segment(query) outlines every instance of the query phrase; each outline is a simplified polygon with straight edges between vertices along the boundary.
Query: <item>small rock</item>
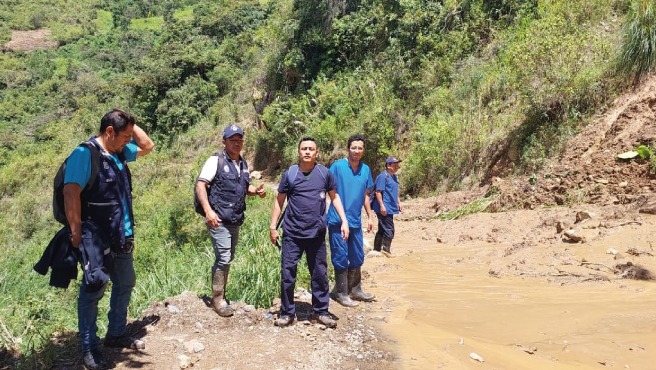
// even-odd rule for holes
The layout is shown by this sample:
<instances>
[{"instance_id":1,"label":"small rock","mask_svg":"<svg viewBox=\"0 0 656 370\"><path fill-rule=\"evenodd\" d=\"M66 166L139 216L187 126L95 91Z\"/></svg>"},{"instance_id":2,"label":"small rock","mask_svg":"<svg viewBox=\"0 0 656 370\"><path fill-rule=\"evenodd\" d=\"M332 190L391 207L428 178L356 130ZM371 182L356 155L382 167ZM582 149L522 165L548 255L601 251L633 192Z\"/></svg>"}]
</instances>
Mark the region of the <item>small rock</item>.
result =
<instances>
[{"instance_id":1,"label":"small rock","mask_svg":"<svg viewBox=\"0 0 656 370\"><path fill-rule=\"evenodd\" d=\"M565 198L560 195L556 194L555 196L554 194L554 200L557 205L561 205L565 204Z\"/></svg>"},{"instance_id":2,"label":"small rock","mask_svg":"<svg viewBox=\"0 0 656 370\"><path fill-rule=\"evenodd\" d=\"M205 349L204 345L200 342L195 339L184 343L184 347L186 352L191 353L197 353L202 351Z\"/></svg>"},{"instance_id":3,"label":"small rock","mask_svg":"<svg viewBox=\"0 0 656 370\"><path fill-rule=\"evenodd\" d=\"M258 179L258 180L262 178L262 176L261 171L251 171L250 173L250 177L254 179Z\"/></svg>"},{"instance_id":4,"label":"small rock","mask_svg":"<svg viewBox=\"0 0 656 370\"><path fill-rule=\"evenodd\" d=\"M579 242L583 241L583 237L579 235L577 235L575 230L574 229L570 229L564 232L564 236L571 240L575 242Z\"/></svg>"},{"instance_id":5,"label":"small rock","mask_svg":"<svg viewBox=\"0 0 656 370\"><path fill-rule=\"evenodd\" d=\"M593 215L590 212L586 211L581 211L576 213L576 219L575 223L579 223L587 219L591 219Z\"/></svg>"},{"instance_id":6,"label":"small rock","mask_svg":"<svg viewBox=\"0 0 656 370\"><path fill-rule=\"evenodd\" d=\"M612 248L608 248L606 252L607 254L616 255L618 254L618 251L616 249Z\"/></svg>"},{"instance_id":7,"label":"small rock","mask_svg":"<svg viewBox=\"0 0 656 370\"><path fill-rule=\"evenodd\" d=\"M378 257L382 256L382 253L379 251L371 250L367 255L367 257Z\"/></svg>"},{"instance_id":8,"label":"small rock","mask_svg":"<svg viewBox=\"0 0 656 370\"><path fill-rule=\"evenodd\" d=\"M183 354L178 356L179 364L179 368L181 369L185 369L189 367L190 365L190 357L187 356Z\"/></svg>"},{"instance_id":9,"label":"small rock","mask_svg":"<svg viewBox=\"0 0 656 370\"><path fill-rule=\"evenodd\" d=\"M253 305L245 305L243 308L244 311L247 312L251 312L255 310L255 306Z\"/></svg>"},{"instance_id":10,"label":"small rock","mask_svg":"<svg viewBox=\"0 0 656 370\"><path fill-rule=\"evenodd\" d=\"M474 360L481 362L484 362L484 359L479 355L473 352L469 354L469 357Z\"/></svg>"},{"instance_id":11,"label":"small rock","mask_svg":"<svg viewBox=\"0 0 656 370\"><path fill-rule=\"evenodd\" d=\"M566 227L562 221L557 221L556 224L556 230L559 235Z\"/></svg>"},{"instance_id":12,"label":"small rock","mask_svg":"<svg viewBox=\"0 0 656 370\"><path fill-rule=\"evenodd\" d=\"M648 195L641 199L641 204L639 209L639 213L656 214L656 195L652 194Z\"/></svg>"},{"instance_id":13,"label":"small rock","mask_svg":"<svg viewBox=\"0 0 656 370\"><path fill-rule=\"evenodd\" d=\"M173 305L171 305L169 304L167 308L170 313L176 314L181 312L179 308Z\"/></svg>"}]
</instances>

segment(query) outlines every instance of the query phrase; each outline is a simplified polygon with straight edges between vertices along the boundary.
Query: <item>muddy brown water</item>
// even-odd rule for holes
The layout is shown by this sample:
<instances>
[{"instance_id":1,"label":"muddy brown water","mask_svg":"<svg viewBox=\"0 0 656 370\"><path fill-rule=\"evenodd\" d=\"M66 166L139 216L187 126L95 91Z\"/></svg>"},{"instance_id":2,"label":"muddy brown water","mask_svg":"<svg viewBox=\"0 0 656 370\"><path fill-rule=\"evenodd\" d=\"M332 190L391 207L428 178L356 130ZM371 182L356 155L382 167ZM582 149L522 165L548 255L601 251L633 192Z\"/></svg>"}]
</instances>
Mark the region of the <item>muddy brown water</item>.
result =
<instances>
[{"instance_id":1,"label":"muddy brown water","mask_svg":"<svg viewBox=\"0 0 656 370\"><path fill-rule=\"evenodd\" d=\"M491 276L489 266L497 256L493 250L506 247L492 243L476 242L441 244L420 239L416 229L400 227L393 248L395 258L368 258L366 262L372 275L371 290L380 298L381 310L372 314L386 316L379 326L382 333L393 341L391 345L401 369L656 369L656 282L620 279L562 284L544 278L505 275L500 277ZM641 227L616 233L584 245L573 246L576 256L602 255L610 247L645 244L652 230L653 218ZM553 263L553 247L536 245L532 263L548 265ZM480 355L485 362L479 362L470 358L471 352ZM645 257L651 263L656 257Z\"/></svg>"}]
</instances>

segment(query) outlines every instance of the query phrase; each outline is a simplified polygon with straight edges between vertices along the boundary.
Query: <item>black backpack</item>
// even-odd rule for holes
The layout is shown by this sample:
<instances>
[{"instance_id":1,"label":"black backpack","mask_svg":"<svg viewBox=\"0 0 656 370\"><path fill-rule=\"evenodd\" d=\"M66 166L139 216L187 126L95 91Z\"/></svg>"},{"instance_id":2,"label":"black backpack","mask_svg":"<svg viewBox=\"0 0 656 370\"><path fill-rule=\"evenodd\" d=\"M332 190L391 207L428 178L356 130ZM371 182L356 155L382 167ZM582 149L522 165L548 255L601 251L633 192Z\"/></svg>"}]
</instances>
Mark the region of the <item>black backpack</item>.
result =
<instances>
[{"instance_id":1,"label":"black backpack","mask_svg":"<svg viewBox=\"0 0 656 370\"><path fill-rule=\"evenodd\" d=\"M55 219L59 222L64 225L68 224L65 212L64 197L64 177L66 168L67 158L60 166L53 182L53 214ZM86 192L94 186L100 167L100 151L98 147L89 141L79 144L79 146L84 146L90 151L91 157L91 172L89 180L81 194L81 200L85 199Z\"/></svg>"}]
</instances>

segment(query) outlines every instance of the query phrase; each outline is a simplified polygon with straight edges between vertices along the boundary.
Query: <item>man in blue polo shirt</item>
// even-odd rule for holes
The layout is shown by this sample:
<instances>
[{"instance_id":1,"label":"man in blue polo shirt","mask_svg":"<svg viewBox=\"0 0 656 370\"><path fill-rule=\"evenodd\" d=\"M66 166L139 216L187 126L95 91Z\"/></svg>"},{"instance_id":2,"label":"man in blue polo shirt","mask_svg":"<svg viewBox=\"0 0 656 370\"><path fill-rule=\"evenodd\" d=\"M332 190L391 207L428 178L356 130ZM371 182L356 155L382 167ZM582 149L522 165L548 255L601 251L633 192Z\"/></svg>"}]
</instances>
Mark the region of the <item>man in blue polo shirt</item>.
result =
<instances>
[{"instance_id":1,"label":"man in blue polo shirt","mask_svg":"<svg viewBox=\"0 0 656 370\"><path fill-rule=\"evenodd\" d=\"M316 163L318 151L315 139L308 137L304 137L300 140L298 148L299 164L291 167L283 176L278 188L278 194L273 205L270 230L270 238L274 246L278 244L277 222L286 199L287 205L283 219L283 237L281 249L281 308L279 317L275 322L275 326L284 327L290 325L294 320L296 312L294 301L294 293L298 262L304 252L311 277L312 303L313 313L311 320L332 328L336 327L336 322L329 314L329 282L327 272L327 258L325 238L326 230L325 210L326 206L326 194L330 198L337 213L342 221L341 234L343 239L348 239L349 225L336 189L335 179L326 167Z\"/></svg>"},{"instance_id":2,"label":"man in blue polo shirt","mask_svg":"<svg viewBox=\"0 0 656 370\"><path fill-rule=\"evenodd\" d=\"M67 223L70 229L72 246L79 249L85 277L80 287L78 302L78 324L84 364L87 369L100 369L107 366L99 347L100 341L97 335L97 324L98 304L105 291L107 279L93 279L95 271L109 274L112 284L107 331L104 346L141 349L145 346L144 342L129 335L126 328L128 306L136 278L133 262L133 245L134 219L132 210L131 177L127 162L135 161L137 157L148 154L155 145L145 132L137 126L134 116L119 109L113 109L102 117L99 134L90 141L100 155L100 166L97 176L89 190L82 191L90 181L92 160L90 148L80 145L68 156L64 178L64 204ZM92 284L93 280L101 281Z\"/></svg>"},{"instance_id":3,"label":"man in blue polo shirt","mask_svg":"<svg viewBox=\"0 0 656 370\"><path fill-rule=\"evenodd\" d=\"M331 165L330 170L337 182L337 192L343 205L350 229L348 239L344 240L341 236L340 228L341 222L335 209L331 204L327 216L332 264L335 272L335 285L330 297L344 306L349 307L358 306L354 300L369 302L376 297L361 290L361 267L364 262L364 252L363 233L361 223L361 212L364 205L368 218L367 232L373 229L372 213L368 199L370 190L374 186L370 168L361 161L365 151L365 138L360 135L353 135L347 141L348 157L338 160Z\"/></svg>"}]
</instances>

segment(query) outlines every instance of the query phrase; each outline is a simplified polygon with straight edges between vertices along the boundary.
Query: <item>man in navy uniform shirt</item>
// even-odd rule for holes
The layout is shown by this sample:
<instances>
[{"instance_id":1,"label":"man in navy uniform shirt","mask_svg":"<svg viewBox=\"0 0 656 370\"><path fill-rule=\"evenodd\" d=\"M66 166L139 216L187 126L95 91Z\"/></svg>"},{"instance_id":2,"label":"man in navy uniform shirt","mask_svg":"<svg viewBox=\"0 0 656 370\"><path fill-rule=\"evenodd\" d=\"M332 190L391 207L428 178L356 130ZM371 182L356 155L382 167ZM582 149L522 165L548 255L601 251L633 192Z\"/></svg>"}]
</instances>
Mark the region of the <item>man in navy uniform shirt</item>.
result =
<instances>
[{"instance_id":1,"label":"man in navy uniform shirt","mask_svg":"<svg viewBox=\"0 0 656 370\"><path fill-rule=\"evenodd\" d=\"M315 139L310 137L304 137L300 140L298 150L299 164L291 167L283 176L278 188L278 194L273 206L270 230L270 238L272 243L277 245L278 241L277 221L281 213L282 207L286 199L288 204L283 219L283 237L281 251L281 310L275 325L281 327L289 326L295 319L296 309L293 299L297 272L297 265L303 253L305 253L311 280L313 314L311 320L332 328L336 327L336 322L329 314L329 282L327 272L327 256L325 239L327 226L325 216L327 194L330 198L333 205L341 220L341 232L343 239L348 239L349 227L339 196L336 191L336 180L326 167L316 163L318 151Z\"/></svg>"}]
</instances>

